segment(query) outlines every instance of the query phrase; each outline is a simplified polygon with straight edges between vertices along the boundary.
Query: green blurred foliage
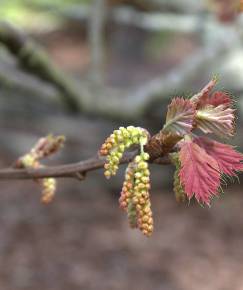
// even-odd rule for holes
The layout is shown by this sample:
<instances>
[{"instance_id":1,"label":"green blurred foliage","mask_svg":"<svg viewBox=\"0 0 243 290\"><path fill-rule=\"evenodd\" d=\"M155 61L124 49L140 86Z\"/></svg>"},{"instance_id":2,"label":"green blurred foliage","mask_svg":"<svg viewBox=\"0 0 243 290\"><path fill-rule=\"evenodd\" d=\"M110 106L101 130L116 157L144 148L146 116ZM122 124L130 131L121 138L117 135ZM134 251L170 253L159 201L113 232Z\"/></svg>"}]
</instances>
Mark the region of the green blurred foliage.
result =
<instances>
[{"instance_id":1,"label":"green blurred foliage","mask_svg":"<svg viewBox=\"0 0 243 290\"><path fill-rule=\"evenodd\" d=\"M61 14L55 13L60 9L64 9L76 4L88 5L92 1L88 0L26 0L1 0L0 11L0 19L4 21L8 21L25 28L38 29L43 29L54 26L58 25L63 21Z\"/></svg>"}]
</instances>

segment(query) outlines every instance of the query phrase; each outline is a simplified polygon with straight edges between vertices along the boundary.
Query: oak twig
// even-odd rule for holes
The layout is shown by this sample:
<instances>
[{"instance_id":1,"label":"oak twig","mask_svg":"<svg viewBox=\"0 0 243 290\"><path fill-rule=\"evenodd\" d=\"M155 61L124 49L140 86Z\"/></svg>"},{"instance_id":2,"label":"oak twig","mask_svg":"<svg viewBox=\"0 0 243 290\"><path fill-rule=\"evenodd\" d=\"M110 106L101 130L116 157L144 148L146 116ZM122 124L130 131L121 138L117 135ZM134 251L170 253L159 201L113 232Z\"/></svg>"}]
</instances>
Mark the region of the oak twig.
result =
<instances>
[{"instance_id":1,"label":"oak twig","mask_svg":"<svg viewBox=\"0 0 243 290\"><path fill-rule=\"evenodd\" d=\"M84 179L87 172L92 171L99 169L103 167L105 163L105 158L104 158L97 155L93 157L86 160L75 163L73 163L62 165L46 167L35 169L31 168L27 169L20 169L12 168L0 169L0 180L12 180L17 179L21 180L28 179L37 179L49 177L60 178L75 178L80 180ZM130 152L125 154L121 161L121 164L125 164L130 162L136 154L136 152ZM170 161L167 155L167 157L160 158L153 161L152 163L159 164L170 164Z\"/></svg>"}]
</instances>

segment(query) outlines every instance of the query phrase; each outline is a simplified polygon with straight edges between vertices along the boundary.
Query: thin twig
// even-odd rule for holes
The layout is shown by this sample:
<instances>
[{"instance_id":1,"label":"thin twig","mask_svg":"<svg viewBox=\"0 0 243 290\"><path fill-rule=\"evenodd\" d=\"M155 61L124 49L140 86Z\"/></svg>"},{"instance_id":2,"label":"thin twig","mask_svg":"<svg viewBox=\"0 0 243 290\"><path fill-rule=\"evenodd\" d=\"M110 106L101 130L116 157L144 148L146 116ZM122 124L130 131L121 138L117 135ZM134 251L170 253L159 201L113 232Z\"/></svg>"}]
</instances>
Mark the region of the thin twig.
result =
<instances>
[{"instance_id":1,"label":"thin twig","mask_svg":"<svg viewBox=\"0 0 243 290\"><path fill-rule=\"evenodd\" d=\"M72 163L63 165L46 167L35 169L31 168L27 169L21 169L9 168L0 170L0 180L29 179L37 179L49 177L60 178L76 178L80 180L83 180L87 172L92 171L99 169L103 167L106 159L97 155L89 159L75 163ZM136 153L135 151L130 153L126 153L122 159L120 164L125 164L130 162ZM152 163L165 165L166 164L170 164L170 161L168 157L164 157L154 161Z\"/></svg>"}]
</instances>

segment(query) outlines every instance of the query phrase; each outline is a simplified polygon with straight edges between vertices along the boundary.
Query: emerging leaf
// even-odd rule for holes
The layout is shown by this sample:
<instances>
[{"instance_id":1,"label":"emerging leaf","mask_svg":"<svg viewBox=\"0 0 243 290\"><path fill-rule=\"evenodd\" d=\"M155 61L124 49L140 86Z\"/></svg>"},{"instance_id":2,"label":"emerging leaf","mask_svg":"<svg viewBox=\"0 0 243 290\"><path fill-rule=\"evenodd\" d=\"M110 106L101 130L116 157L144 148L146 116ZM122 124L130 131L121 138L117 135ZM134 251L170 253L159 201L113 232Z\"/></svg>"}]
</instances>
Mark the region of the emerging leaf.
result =
<instances>
[{"instance_id":1,"label":"emerging leaf","mask_svg":"<svg viewBox=\"0 0 243 290\"><path fill-rule=\"evenodd\" d=\"M190 133L192 129L195 113L195 109L193 104L190 100L186 100L183 98L177 97L172 100L172 101L170 105L168 106L168 110L166 118L166 124L164 125L163 132L171 132L178 135L184 135Z\"/></svg>"},{"instance_id":2,"label":"emerging leaf","mask_svg":"<svg viewBox=\"0 0 243 290\"><path fill-rule=\"evenodd\" d=\"M215 86L217 82L217 78L214 78L197 94L192 97L191 100L196 106L197 109L200 109L208 105L212 105L212 106L216 107L220 105L224 105L225 107L229 107L233 104L232 99L230 95L226 93L221 91L217 91L213 93L212 92L212 91Z\"/></svg>"},{"instance_id":3,"label":"emerging leaf","mask_svg":"<svg viewBox=\"0 0 243 290\"><path fill-rule=\"evenodd\" d=\"M196 143L201 147L212 157L216 160L219 166L220 172L229 176L236 176L236 172L238 171L242 171L243 169L243 154L240 153L234 150L232 146L215 141L205 137L198 137L194 139L195 144Z\"/></svg>"},{"instance_id":4,"label":"emerging leaf","mask_svg":"<svg viewBox=\"0 0 243 290\"><path fill-rule=\"evenodd\" d=\"M207 154L205 150L195 143L191 141L187 141L182 143L180 153L179 151L179 156L181 164L181 169L179 174L181 182L189 199L191 199L194 195L198 202L206 203L208 206L210 203L210 198L214 195L218 195L218 189L220 185L220 175L219 168L218 164L214 158Z\"/></svg>"},{"instance_id":5,"label":"emerging leaf","mask_svg":"<svg viewBox=\"0 0 243 290\"><path fill-rule=\"evenodd\" d=\"M214 105L212 106L216 107L220 105L223 105L228 108L231 107L231 106L233 102L231 96L224 92L220 91L217 91L213 93L211 97L207 98L205 106L206 105Z\"/></svg>"},{"instance_id":6,"label":"emerging leaf","mask_svg":"<svg viewBox=\"0 0 243 290\"><path fill-rule=\"evenodd\" d=\"M191 99L191 101L195 104L197 108L200 108L205 105L206 101L209 97L210 93L217 83L217 78L215 77L198 93L194 95Z\"/></svg>"},{"instance_id":7,"label":"emerging leaf","mask_svg":"<svg viewBox=\"0 0 243 290\"><path fill-rule=\"evenodd\" d=\"M197 111L196 116L196 124L197 128L201 129L204 133L208 134L209 133L213 133L218 136L221 137L226 137L233 136L235 127L234 126L235 117L234 114L234 109L230 108L226 108L224 105L220 105L216 107L210 105L202 109Z\"/></svg>"}]
</instances>

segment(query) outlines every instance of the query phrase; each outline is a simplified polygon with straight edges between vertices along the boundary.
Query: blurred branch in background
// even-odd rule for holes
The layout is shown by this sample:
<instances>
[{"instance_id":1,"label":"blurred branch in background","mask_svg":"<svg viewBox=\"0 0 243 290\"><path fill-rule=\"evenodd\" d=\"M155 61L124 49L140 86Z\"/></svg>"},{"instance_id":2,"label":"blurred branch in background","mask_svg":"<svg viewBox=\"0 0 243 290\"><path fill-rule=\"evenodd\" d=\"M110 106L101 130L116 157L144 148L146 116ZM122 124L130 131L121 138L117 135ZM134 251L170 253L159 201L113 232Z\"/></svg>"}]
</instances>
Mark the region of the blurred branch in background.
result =
<instances>
[{"instance_id":1,"label":"blurred branch in background","mask_svg":"<svg viewBox=\"0 0 243 290\"><path fill-rule=\"evenodd\" d=\"M74 88L72 82L64 73L57 69L45 52L38 46L32 41L23 33L13 26L6 23L0 23L0 40L13 55L17 58L20 65L22 69L27 71L50 83L54 84L61 92L60 96L62 97L63 101L71 111L77 111L77 93Z\"/></svg>"},{"instance_id":2,"label":"blurred branch in background","mask_svg":"<svg viewBox=\"0 0 243 290\"><path fill-rule=\"evenodd\" d=\"M108 5L104 5L97 10L94 6L97 5L101 6L101 3L97 0L97 4L94 0L92 7L87 7L87 5L73 5L68 8L53 8L54 12L62 15L68 19L77 21L81 23L85 23L89 20L89 29L94 33L101 30L106 20L112 23L116 23L122 25L129 25L148 30L155 31L167 30L172 31L187 33L195 33L201 25L202 19L198 15L186 14L185 15L173 13L156 11L147 12L145 11L138 11L128 6L114 7L104 7ZM97 15L99 11L98 18ZM94 28L96 24L96 28ZM97 27L98 25L101 27Z\"/></svg>"},{"instance_id":3,"label":"blurred branch in background","mask_svg":"<svg viewBox=\"0 0 243 290\"><path fill-rule=\"evenodd\" d=\"M82 21L84 16L88 24L89 40L91 51L91 79L83 79L79 81L71 80L63 73L51 64L50 60L41 49L16 29L3 23L0 26L0 40L17 59L23 69L30 72L34 75L51 83L60 91L63 102L73 109L87 113L120 119L135 119L147 114L153 106L167 98L172 94L180 92L186 89L187 84L194 80L195 76L206 67L219 72L218 63L227 57L232 51L241 47L240 38L240 28L236 23L226 26L218 22L213 18L204 19L200 16L182 15L163 13L152 13L137 11L128 7L110 9L108 14L105 0L94 0L91 9L82 10L83 5L75 5L73 10L62 10L63 13L68 11L67 18L71 15L70 11L75 11L74 19ZM185 33L194 33L199 36L203 46L180 64L167 73L163 73L148 81L141 84L136 88L126 89L115 88L104 84L105 75L104 66L105 61L104 36L104 28L107 20L151 30L171 30ZM28 87L30 83L22 80L17 86ZM168 2L162 1L163 5ZM8 76L4 75L5 81ZM170 4L177 3L177 0Z\"/></svg>"},{"instance_id":4,"label":"blurred branch in background","mask_svg":"<svg viewBox=\"0 0 243 290\"><path fill-rule=\"evenodd\" d=\"M202 20L200 17L193 15L177 15L172 13L152 12L150 13L137 11L127 7L119 8L112 8L110 15L110 20L118 24L126 25L130 25L139 28L147 30L155 31L159 31L163 30L184 33L194 33L198 31L201 26Z\"/></svg>"},{"instance_id":5,"label":"blurred branch in background","mask_svg":"<svg viewBox=\"0 0 243 290\"><path fill-rule=\"evenodd\" d=\"M105 58L105 27L106 21L107 7L106 0L94 0L92 6L89 19L88 31L90 48L91 59L90 68L91 79L94 83L101 84L104 82L104 78L105 70L104 72Z\"/></svg>"},{"instance_id":6,"label":"blurred branch in background","mask_svg":"<svg viewBox=\"0 0 243 290\"><path fill-rule=\"evenodd\" d=\"M124 90L120 90L106 89L95 91L96 89L92 87L92 83L81 84L81 92L79 89L75 95L75 102L78 103L78 107L82 109L82 103L84 104L83 109L90 113L95 113L105 115L113 115L119 118L135 118L144 114L149 108L150 104L160 100L166 95L181 89L185 84L191 78L208 63L221 57L223 52L225 53L226 43L222 43L218 42L213 49L211 47L200 50L186 60L178 67L174 69L166 75L159 76L153 80L132 91L125 92ZM31 67L31 72L43 78L57 81L51 75L51 79L49 70L39 71L39 67L30 62L23 62L27 59L21 59L21 66L28 69ZM11 49L8 42L4 43ZM14 37L19 36L15 32ZM109 96L110 102L106 102ZM1 41L6 41L3 37ZM99 93L99 98L95 98ZM20 57L18 53L16 57ZM66 98L70 98L68 94ZM48 72L45 76L44 74Z\"/></svg>"}]
</instances>

